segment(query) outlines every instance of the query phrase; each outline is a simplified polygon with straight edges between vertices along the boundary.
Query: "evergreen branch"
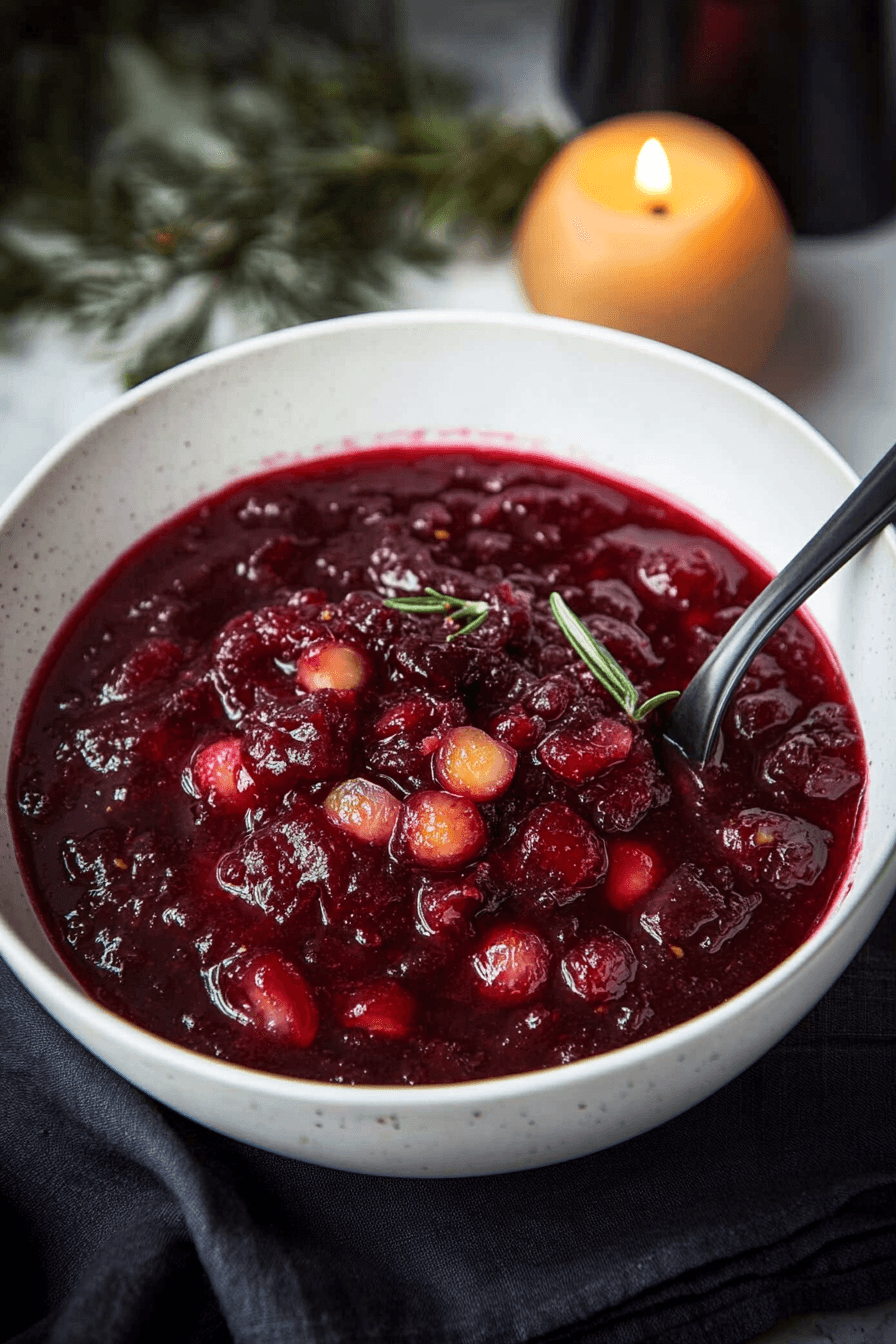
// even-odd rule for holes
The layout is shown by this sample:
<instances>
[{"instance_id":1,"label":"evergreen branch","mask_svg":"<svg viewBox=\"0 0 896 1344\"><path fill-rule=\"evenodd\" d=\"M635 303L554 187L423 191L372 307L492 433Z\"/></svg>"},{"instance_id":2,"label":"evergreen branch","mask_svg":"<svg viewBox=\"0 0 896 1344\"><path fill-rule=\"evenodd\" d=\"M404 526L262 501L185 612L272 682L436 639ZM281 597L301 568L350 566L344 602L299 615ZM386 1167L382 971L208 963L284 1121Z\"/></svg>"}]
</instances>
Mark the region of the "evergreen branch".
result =
<instances>
[{"instance_id":1,"label":"evergreen branch","mask_svg":"<svg viewBox=\"0 0 896 1344\"><path fill-rule=\"evenodd\" d=\"M180 41L176 56L132 38L107 48L108 90L89 106L88 91L105 85L96 75L97 49L85 40L85 76L70 59L54 82L51 59L38 82L22 80L24 143L16 147L17 179L6 192L0 237L0 313L6 316L58 314L77 327L97 332L119 352L143 343L124 371L128 385L205 349L218 302L269 330L298 322L362 311L388 300L401 265L433 269L444 263L457 240L474 231L498 244L506 239L529 188L559 142L544 126L521 127L467 112L467 95L455 79L353 54L310 52L291 35L274 31L266 42L245 40L249 57L238 71L222 74L210 43ZM170 299L185 283L198 284L201 296L187 317L169 318ZM102 130L93 141L81 131L84 125ZM38 116L43 135L33 134Z\"/></svg>"}]
</instances>

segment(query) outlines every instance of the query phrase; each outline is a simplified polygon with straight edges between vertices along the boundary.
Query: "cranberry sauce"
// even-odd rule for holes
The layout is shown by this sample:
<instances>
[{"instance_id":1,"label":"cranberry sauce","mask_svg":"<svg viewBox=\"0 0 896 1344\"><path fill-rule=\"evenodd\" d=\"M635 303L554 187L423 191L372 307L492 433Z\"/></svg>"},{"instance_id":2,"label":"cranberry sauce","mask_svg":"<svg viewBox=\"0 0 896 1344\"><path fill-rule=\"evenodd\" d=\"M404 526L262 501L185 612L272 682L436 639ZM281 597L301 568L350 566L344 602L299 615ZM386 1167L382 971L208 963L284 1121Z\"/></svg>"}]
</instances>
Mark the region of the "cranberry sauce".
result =
<instances>
[{"instance_id":1,"label":"cranberry sauce","mask_svg":"<svg viewBox=\"0 0 896 1344\"><path fill-rule=\"evenodd\" d=\"M324 462L249 481L197 506L137 546L80 606L42 668L19 727L11 774L11 805L27 883L51 937L79 981L99 1002L177 1043L243 1064L307 1078L350 1083L439 1083L513 1073L596 1055L679 1023L731 997L791 953L823 916L849 863L866 773L861 735L839 671L806 622L792 619L754 661L726 719L723 755L700 776L669 782L656 753L664 708L634 724L598 685L552 619L547 597L558 590L646 696L681 688L767 578L730 543L664 500L542 461L444 448L425 455L409 448ZM441 614L407 614L382 603L426 588L487 603L488 619L463 635Z\"/></svg>"}]
</instances>

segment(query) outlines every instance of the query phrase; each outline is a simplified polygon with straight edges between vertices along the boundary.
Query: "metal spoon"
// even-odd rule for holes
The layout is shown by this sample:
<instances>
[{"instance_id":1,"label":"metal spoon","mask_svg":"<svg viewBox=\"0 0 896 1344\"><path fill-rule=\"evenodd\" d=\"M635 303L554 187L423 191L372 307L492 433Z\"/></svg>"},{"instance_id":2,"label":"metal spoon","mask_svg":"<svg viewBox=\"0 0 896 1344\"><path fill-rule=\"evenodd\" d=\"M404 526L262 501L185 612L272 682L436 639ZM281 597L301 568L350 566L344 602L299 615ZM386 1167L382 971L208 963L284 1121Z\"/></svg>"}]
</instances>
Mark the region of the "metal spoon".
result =
<instances>
[{"instance_id":1,"label":"metal spoon","mask_svg":"<svg viewBox=\"0 0 896 1344\"><path fill-rule=\"evenodd\" d=\"M688 760L702 767L711 755L727 706L755 654L784 621L824 582L896 517L896 448L895 444L800 552L776 576L733 625L694 676L669 715L663 738Z\"/></svg>"}]
</instances>

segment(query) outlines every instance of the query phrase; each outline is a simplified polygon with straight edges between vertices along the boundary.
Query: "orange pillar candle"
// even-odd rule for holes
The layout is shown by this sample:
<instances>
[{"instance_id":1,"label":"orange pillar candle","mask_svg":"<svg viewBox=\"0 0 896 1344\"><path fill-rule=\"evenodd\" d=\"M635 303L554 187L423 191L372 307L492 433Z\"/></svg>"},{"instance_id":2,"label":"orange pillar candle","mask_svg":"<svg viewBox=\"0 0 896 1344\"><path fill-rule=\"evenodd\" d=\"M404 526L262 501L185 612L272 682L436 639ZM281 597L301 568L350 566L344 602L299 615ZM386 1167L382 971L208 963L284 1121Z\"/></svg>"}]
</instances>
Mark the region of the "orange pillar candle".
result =
<instances>
[{"instance_id":1,"label":"orange pillar candle","mask_svg":"<svg viewBox=\"0 0 896 1344\"><path fill-rule=\"evenodd\" d=\"M514 245L523 290L537 311L630 331L677 346L750 376L762 367L782 324L788 297L789 223L778 196L761 166L738 140L707 123L679 114L641 113L609 120L573 139L547 166L524 208Z\"/></svg>"}]
</instances>

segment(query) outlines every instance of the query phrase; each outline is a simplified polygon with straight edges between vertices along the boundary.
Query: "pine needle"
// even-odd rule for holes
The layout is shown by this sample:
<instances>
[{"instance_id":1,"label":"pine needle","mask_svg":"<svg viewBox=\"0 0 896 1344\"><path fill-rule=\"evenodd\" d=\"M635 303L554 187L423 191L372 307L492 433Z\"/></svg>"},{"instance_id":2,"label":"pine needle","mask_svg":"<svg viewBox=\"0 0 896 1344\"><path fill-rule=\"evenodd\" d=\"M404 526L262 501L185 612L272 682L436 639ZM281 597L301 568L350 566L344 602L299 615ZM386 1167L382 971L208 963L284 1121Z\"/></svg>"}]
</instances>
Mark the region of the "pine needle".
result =
<instances>
[{"instance_id":1,"label":"pine needle","mask_svg":"<svg viewBox=\"0 0 896 1344\"><path fill-rule=\"evenodd\" d=\"M311 47L276 31L235 71L222 74L199 40L191 46L182 33L176 51L130 37L105 47L103 95L89 110L88 123L102 128L93 142L66 129L70 117L84 118L85 81L71 71L43 89L43 138L23 133L15 157L18 167L0 213L0 313L4 318L62 316L74 327L97 335L120 364L128 387L209 347L216 310L222 304L243 324L262 330L374 308L389 300L403 266L437 270L471 234L497 247L505 243L537 174L558 147L557 137L543 125L521 126L467 111L469 97L456 80L360 54ZM188 314L173 313L185 283L199 294ZM26 130L36 91L23 87L20 123Z\"/></svg>"}]
</instances>

